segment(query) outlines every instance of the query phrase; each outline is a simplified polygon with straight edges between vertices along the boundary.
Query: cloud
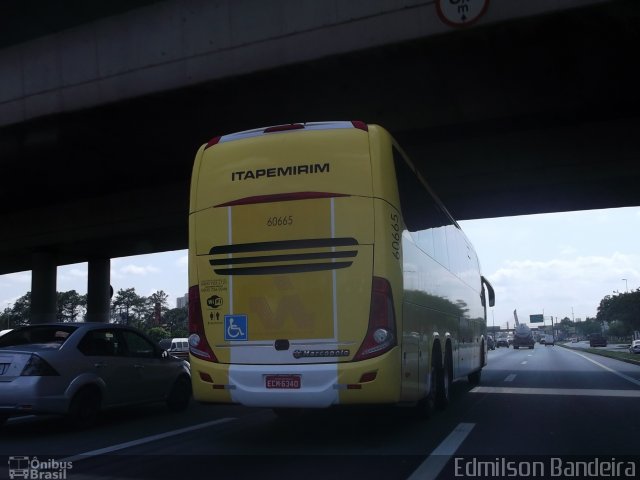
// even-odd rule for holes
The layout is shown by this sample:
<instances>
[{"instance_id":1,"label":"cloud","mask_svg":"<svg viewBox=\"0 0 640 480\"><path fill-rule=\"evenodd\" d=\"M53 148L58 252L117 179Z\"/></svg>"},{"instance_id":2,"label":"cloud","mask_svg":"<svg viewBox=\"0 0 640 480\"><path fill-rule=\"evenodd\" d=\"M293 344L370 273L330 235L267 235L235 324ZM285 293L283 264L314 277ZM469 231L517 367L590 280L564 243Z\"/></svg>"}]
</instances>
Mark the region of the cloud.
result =
<instances>
[{"instance_id":1,"label":"cloud","mask_svg":"<svg viewBox=\"0 0 640 480\"><path fill-rule=\"evenodd\" d=\"M127 274L139 276L145 276L151 274L159 273L161 271L157 267L150 265L142 266L131 264L129 264L119 268L119 272L123 274Z\"/></svg>"},{"instance_id":2,"label":"cloud","mask_svg":"<svg viewBox=\"0 0 640 480\"><path fill-rule=\"evenodd\" d=\"M615 290L623 290L626 284L620 279L627 278L630 291L640 286L640 255L615 253L609 256L585 256L556 258L542 261L526 260L515 260L505 261L499 269L488 276L496 291L496 314L500 310L501 322L508 321L509 314L514 308L523 313L522 318L528 318L528 315L544 312L549 315L575 317L595 316L601 299Z\"/></svg>"},{"instance_id":3,"label":"cloud","mask_svg":"<svg viewBox=\"0 0 640 480\"><path fill-rule=\"evenodd\" d=\"M179 257L175 262L175 266L179 267L182 271L186 271L188 266L188 253L184 255Z\"/></svg>"}]
</instances>

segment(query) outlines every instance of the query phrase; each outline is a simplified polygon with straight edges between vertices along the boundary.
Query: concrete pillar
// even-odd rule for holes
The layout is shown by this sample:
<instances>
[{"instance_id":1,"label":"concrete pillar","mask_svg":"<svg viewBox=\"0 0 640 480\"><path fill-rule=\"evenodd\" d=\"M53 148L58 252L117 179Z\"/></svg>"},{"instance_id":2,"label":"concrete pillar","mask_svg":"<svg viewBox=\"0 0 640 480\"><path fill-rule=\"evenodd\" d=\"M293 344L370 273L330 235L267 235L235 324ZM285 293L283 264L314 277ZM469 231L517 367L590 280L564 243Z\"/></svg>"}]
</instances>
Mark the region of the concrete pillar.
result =
<instances>
[{"instance_id":1,"label":"concrete pillar","mask_svg":"<svg viewBox=\"0 0 640 480\"><path fill-rule=\"evenodd\" d=\"M57 267L52 254L45 252L38 252L33 255L32 260L31 311L31 324L51 323L56 321L57 298L56 291L56 283Z\"/></svg>"},{"instance_id":2,"label":"concrete pillar","mask_svg":"<svg viewBox=\"0 0 640 480\"><path fill-rule=\"evenodd\" d=\"M110 283L110 258L93 258L88 261L87 311L86 321L97 322L109 322L111 290Z\"/></svg>"}]
</instances>

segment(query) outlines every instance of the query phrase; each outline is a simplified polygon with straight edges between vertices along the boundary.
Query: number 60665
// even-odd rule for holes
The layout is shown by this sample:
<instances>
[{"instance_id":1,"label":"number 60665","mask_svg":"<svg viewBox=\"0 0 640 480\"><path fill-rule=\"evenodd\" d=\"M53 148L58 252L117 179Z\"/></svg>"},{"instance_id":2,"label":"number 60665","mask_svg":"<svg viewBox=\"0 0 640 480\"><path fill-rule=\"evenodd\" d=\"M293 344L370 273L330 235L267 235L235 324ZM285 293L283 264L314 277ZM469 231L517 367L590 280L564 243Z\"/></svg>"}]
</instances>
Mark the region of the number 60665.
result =
<instances>
[{"instance_id":1,"label":"number 60665","mask_svg":"<svg viewBox=\"0 0 640 480\"><path fill-rule=\"evenodd\" d=\"M293 218L290 214L289 216L279 216L269 217L267 220L266 225L270 227L283 226L289 226L293 224Z\"/></svg>"}]
</instances>

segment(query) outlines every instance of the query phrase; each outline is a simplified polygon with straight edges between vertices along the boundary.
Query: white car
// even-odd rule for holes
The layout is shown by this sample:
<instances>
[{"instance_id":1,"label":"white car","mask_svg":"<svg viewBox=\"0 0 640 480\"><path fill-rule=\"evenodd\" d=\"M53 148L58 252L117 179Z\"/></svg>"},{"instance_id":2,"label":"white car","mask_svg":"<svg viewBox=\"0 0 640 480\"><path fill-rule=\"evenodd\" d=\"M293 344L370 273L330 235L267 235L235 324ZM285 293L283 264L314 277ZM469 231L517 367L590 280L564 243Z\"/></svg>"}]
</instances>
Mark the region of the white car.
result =
<instances>
[{"instance_id":1,"label":"white car","mask_svg":"<svg viewBox=\"0 0 640 480\"><path fill-rule=\"evenodd\" d=\"M87 427L97 419L102 411L110 408L154 402L165 402L171 411L181 411L187 408L191 398L191 379L188 363L168 354L137 329L120 325L88 322L84 323L56 323L21 326L0 337L0 426L10 417L27 414L58 414L67 415L69 422L77 427Z\"/></svg>"},{"instance_id":2,"label":"white car","mask_svg":"<svg viewBox=\"0 0 640 480\"><path fill-rule=\"evenodd\" d=\"M632 344L630 345L629 350L630 353L639 354L640 352L640 339L636 340L633 340Z\"/></svg>"}]
</instances>

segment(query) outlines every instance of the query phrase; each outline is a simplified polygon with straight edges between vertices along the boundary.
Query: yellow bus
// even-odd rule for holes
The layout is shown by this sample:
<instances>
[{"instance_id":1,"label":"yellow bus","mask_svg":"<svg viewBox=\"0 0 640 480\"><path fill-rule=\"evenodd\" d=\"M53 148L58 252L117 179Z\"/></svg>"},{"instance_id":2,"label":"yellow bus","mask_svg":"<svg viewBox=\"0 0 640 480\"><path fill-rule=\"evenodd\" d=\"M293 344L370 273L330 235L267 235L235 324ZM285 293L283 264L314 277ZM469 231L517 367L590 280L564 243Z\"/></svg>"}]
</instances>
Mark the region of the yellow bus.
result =
<instances>
[{"instance_id":1,"label":"yellow bus","mask_svg":"<svg viewBox=\"0 0 640 480\"><path fill-rule=\"evenodd\" d=\"M464 377L477 384L486 361L486 306L494 303L493 288L481 275L475 251L465 235L388 132L381 127L360 122L319 122L274 126L217 137L197 150L191 182L189 224L189 342L194 397L197 401L273 408L277 412L351 404L413 404L426 413L435 405L443 407L449 402L451 381Z\"/></svg>"}]
</instances>

